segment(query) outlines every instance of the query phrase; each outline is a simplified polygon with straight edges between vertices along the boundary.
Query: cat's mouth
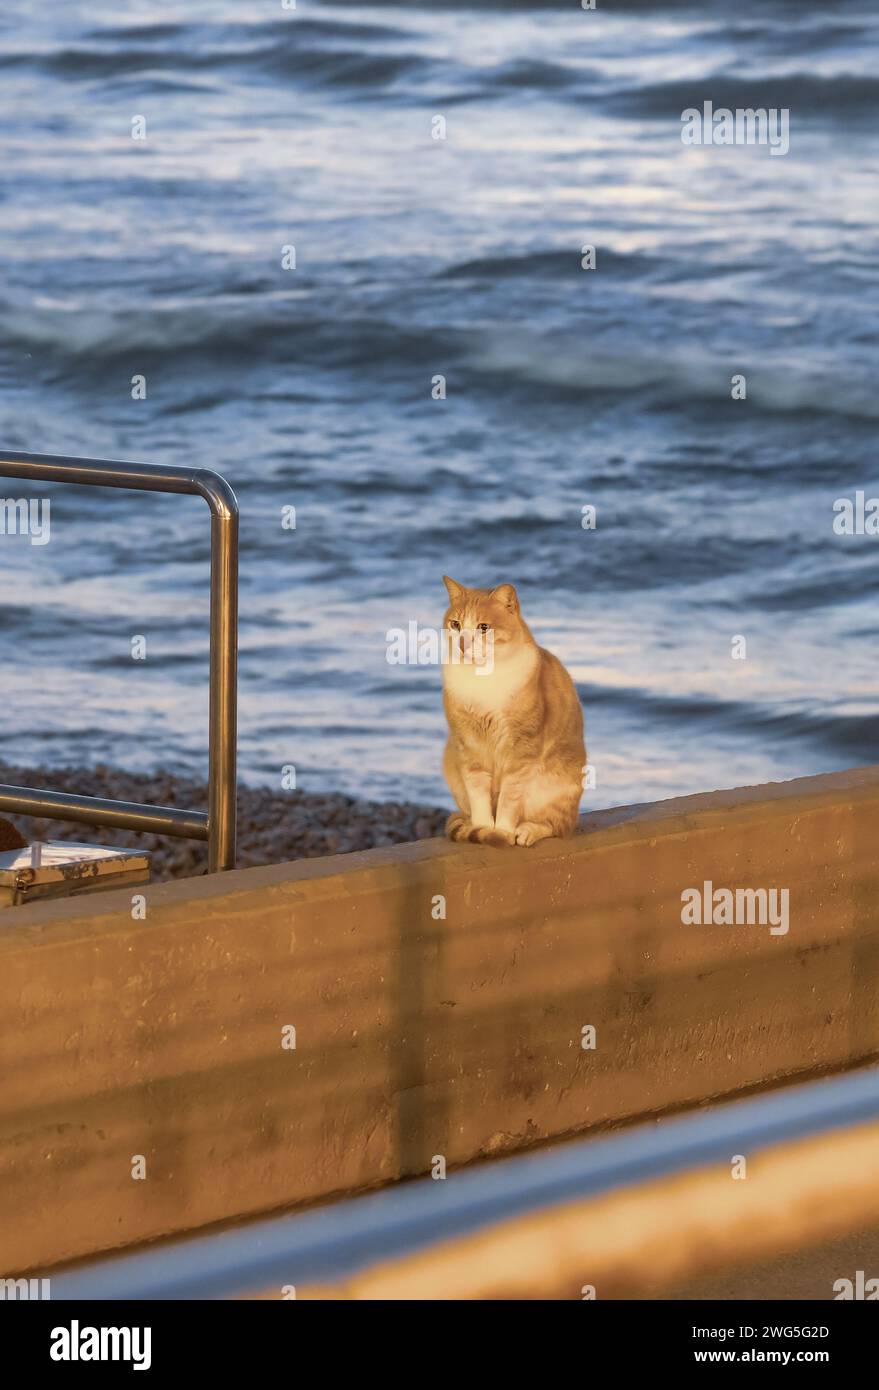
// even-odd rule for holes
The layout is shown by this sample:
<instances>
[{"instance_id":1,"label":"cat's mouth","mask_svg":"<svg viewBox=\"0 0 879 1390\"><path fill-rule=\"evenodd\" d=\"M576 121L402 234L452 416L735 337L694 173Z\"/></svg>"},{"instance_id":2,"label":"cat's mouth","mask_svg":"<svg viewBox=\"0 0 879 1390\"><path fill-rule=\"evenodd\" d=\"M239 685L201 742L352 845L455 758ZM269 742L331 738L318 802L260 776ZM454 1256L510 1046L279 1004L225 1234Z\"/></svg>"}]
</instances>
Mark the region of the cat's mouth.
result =
<instances>
[{"instance_id":1,"label":"cat's mouth","mask_svg":"<svg viewBox=\"0 0 879 1390\"><path fill-rule=\"evenodd\" d=\"M494 635L490 629L487 633L463 631L454 632L453 659L465 665L471 665L483 670L493 669L494 657Z\"/></svg>"}]
</instances>

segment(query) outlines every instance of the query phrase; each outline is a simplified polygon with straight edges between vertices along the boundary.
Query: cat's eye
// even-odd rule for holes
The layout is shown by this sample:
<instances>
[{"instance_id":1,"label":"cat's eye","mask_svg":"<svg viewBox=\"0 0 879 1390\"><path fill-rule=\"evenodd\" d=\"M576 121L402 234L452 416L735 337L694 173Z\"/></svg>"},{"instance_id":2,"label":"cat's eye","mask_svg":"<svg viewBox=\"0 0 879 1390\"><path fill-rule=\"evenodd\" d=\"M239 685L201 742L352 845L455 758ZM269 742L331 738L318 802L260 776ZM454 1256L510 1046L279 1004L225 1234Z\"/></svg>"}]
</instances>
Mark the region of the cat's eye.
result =
<instances>
[{"instance_id":1,"label":"cat's eye","mask_svg":"<svg viewBox=\"0 0 879 1390\"><path fill-rule=\"evenodd\" d=\"M449 627L454 630L460 630L460 623L456 620L450 620Z\"/></svg>"},{"instance_id":2,"label":"cat's eye","mask_svg":"<svg viewBox=\"0 0 879 1390\"><path fill-rule=\"evenodd\" d=\"M477 630L486 634L489 630L489 625L486 623L482 623L478 625Z\"/></svg>"}]
</instances>

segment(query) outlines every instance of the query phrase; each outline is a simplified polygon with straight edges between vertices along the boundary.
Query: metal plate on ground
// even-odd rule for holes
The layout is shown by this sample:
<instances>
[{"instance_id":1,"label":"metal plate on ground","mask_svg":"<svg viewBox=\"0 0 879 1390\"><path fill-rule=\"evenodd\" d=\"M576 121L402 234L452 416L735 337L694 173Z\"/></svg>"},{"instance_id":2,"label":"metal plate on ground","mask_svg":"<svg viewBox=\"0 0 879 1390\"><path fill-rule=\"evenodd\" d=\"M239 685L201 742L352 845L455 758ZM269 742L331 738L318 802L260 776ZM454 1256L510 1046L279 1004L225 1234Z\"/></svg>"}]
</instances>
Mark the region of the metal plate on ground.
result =
<instances>
[{"instance_id":1,"label":"metal plate on ground","mask_svg":"<svg viewBox=\"0 0 879 1390\"><path fill-rule=\"evenodd\" d=\"M0 853L0 908L25 904L29 902L103 891L118 887L148 883L151 876L150 855L147 851L119 849L115 847L51 841L31 844L25 848Z\"/></svg>"}]
</instances>

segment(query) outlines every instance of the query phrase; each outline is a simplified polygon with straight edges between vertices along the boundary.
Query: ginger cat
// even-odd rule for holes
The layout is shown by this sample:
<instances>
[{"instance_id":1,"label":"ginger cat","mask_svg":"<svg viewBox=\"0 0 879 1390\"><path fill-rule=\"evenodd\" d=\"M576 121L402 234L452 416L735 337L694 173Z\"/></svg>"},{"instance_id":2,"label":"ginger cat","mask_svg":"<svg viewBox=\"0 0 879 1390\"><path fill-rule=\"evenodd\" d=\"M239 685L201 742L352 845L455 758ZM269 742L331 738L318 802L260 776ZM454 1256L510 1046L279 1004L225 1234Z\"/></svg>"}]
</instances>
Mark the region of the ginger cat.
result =
<instances>
[{"instance_id":1,"label":"ginger cat","mask_svg":"<svg viewBox=\"0 0 879 1390\"><path fill-rule=\"evenodd\" d=\"M521 615L515 587L507 583L490 590L467 588L444 576L450 602L443 621L450 657L443 665L444 703L450 732L443 763L446 779L460 810L449 817L445 830L451 840L473 840L489 844L530 846L547 837L572 835L576 825L586 758L581 705L571 677L556 656L538 646Z\"/></svg>"}]
</instances>

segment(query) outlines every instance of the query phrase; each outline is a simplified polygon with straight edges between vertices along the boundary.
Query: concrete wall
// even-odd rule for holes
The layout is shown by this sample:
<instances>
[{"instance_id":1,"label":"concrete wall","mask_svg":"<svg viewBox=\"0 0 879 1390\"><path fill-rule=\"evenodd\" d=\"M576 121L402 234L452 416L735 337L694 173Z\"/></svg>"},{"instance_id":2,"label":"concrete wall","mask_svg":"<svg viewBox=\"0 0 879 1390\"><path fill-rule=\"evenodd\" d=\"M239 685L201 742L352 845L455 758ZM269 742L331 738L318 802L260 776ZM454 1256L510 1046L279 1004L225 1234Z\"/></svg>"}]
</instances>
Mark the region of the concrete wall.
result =
<instances>
[{"instance_id":1,"label":"concrete wall","mask_svg":"<svg viewBox=\"0 0 879 1390\"><path fill-rule=\"evenodd\" d=\"M587 815L575 840L506 851L438 841L165 884L147 890L147 920L132 920L129 891L8 911L0 934L0 1275L209 1223L425 1172L438 1154L451 1165L540 1140L879 1055L879 768ZM681 893L708 879L718 887L789 888L790 928L784 936L759 925L682 925ZM296 1050L281 1047L285 1024L296 1027ZM135 1155L146 1158L146 1180L130 1177ZM580 1047L586 1025L598 1030L595 1050ZM445 897L446 920L433 917L436 895Z\"/></svg>"}]
</instances>

